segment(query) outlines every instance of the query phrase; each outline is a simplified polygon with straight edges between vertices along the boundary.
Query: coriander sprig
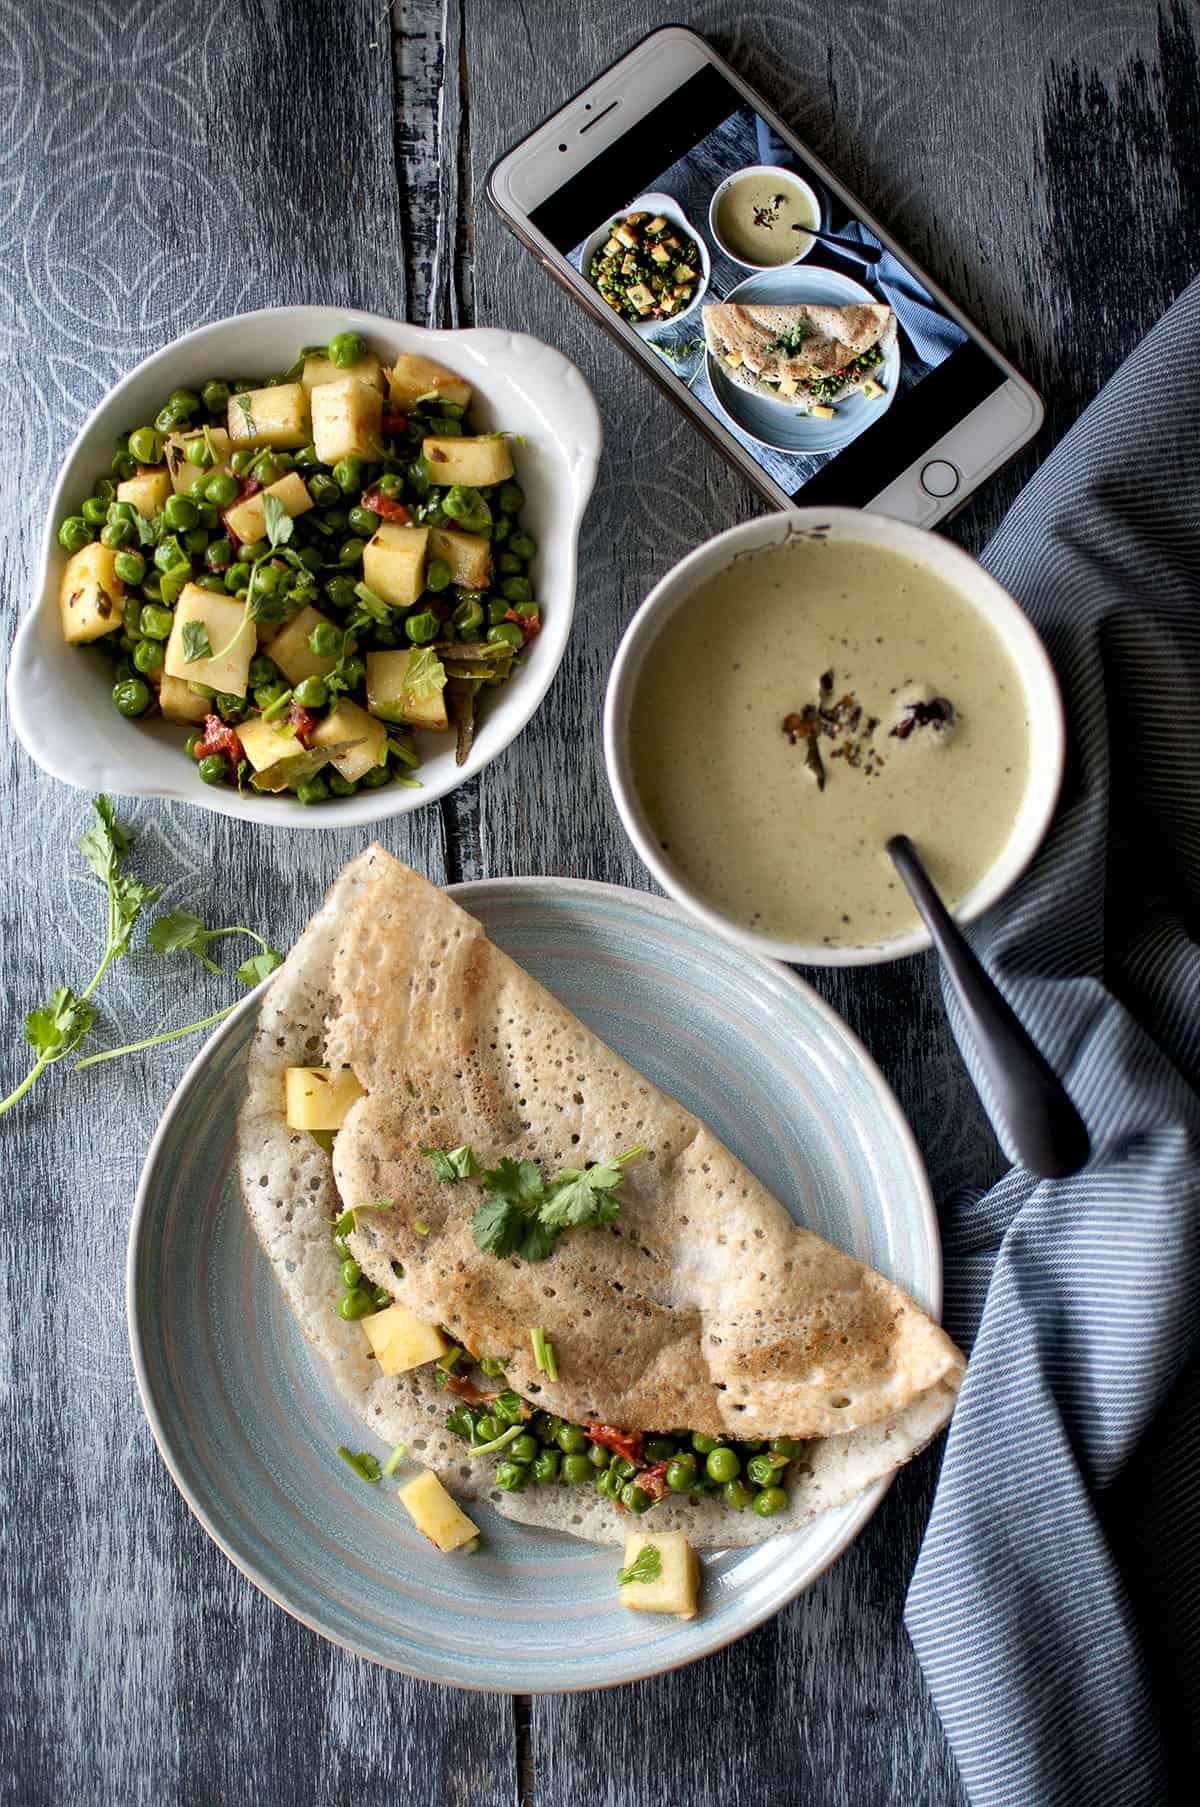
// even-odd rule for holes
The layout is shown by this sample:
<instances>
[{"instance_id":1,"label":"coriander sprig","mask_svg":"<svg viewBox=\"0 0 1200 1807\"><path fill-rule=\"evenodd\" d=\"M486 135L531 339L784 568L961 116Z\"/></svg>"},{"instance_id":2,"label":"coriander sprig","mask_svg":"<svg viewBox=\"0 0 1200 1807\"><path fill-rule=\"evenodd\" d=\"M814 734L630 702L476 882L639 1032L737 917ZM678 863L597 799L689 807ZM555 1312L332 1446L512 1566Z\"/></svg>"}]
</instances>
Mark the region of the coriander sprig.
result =
<instances>
[{"instance_id":1,"label":"coriander sprig","mask_svg":"<svg viewBox=\"0 0 1200 1807\"><path fill-rule=\"evenodd\" d=\"M529 1262L545 1259L552 1251L559 1235L569 1228L609 1224L619 1215L620 1204L616 1194L623 1182L625 1165L644 1152L640 1144L619 1156L598 1162L585 1169L566 1168L547 1184L537 1163L505 1157L497 1166L479 1175L488 1198L477 1208L471 1224L475 1246L500 1258L516 1255ZM431 1161L438 1179L449 1182L472 1176L478 1164L468 1144L453 1150L421 1149Z\"/></svg>"},{"instance_id":2,"label":"coriander sprig","mask_svg":"<svg viewBox=\"0 0 1200 1807\"><path fill-rule=\"evenodd\" d=\"M642 1584L654 1582L662 1575L662 1561L660 1549L654 1543L646 1543L639 1551L633 1562L619 1570L617 1576L618 1585L623 1587L632 1583Z\"/></svg>"},{"instance_id":3,"label":"coriander sprig","mask_svg":"<svg viewBox=\"0 0 1200 1807\"><path fill-rule=\"evenodd\" d=\"M294 532L294 521L277 496L264 492L263 501L265 531L268 547L252 561L247 585L242 618L237 629L225 645L211 656L215 658L224 657L263 611L261 598L255 594L259 572L267 561L278 555L295 569L307 571L304 561L288 546Z\"/></svg>"},{"instance_id":4,"label":"coriander sprig","mask_svg":"<svg viewBox=\"0 0 1200 1807\"><path fill-rule=\"evenodd\" d=\"M105 951L95 974L78 995L68 986L56 987L48 1004L27 1014L24 1035L38 1058L23 1081L0 1104L0 1115L7 1111L29 1091L47 1067L63 1059L78 1047L95 1023L96 1009L89 1001L113 961L124 954L141 911L158 897L161 888L149 885L121 869L133 843L129 829L117 819L109 798L103 793L93 800L96 822L82 835L79 845L90 870L102 881L106 888L107 932Z\"/></svg>"}]
</instances>

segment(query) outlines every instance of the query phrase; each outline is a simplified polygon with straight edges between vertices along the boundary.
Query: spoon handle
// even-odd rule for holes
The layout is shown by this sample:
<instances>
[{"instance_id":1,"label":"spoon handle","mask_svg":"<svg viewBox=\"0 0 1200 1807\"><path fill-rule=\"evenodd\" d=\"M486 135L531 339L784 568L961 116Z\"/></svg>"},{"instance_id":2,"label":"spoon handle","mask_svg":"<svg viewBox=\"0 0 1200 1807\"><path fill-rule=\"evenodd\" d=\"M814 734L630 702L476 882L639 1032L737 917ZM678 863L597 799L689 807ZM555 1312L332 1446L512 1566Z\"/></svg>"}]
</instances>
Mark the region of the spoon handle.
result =
<instances>
[{"instance_id":1,"label":"spoon handle","mask_svg":"<svg viewBox=\"0 0 1200 1807\"><path fill-rule=\"evenodd\" d=\"M883 254L881 249L841 238L812 226L805 226L803 230L821 242L836 249L849 258L860 262L868 266L874 266L881 261Z\"/></svg>"},{"instance_id":2,"label":"spoon handle","mask_svg":"<svg viewBox=\"0 0 1200 1807\"><path fill-rule=\"evenodd\" d=\"M891 836L885 846L927 927L957 995L998 1112L1021 1165L1038 1177L1064 1177L1084 1166L1090 1152L1087 1131L1065 1089L971 949L937 893L908 835Z\"/></svg>"}]
</instances>

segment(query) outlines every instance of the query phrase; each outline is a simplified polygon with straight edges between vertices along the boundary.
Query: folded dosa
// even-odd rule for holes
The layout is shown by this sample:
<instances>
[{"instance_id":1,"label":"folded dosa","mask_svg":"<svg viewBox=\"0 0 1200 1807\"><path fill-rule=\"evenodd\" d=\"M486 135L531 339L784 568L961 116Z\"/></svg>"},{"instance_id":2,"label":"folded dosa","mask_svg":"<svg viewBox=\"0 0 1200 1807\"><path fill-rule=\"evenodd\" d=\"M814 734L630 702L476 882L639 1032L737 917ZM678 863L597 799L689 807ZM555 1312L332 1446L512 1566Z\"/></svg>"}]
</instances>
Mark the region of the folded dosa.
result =
<instances>
[{"instance_id":1,"label":"folded dosa","mask_svg":"<svg viewBox=\"0 0 1200 1807\"><path fill-rule=\"evenodd\" d=\"M244 1195L262 1242L301 1325L332 1366L344 1394L383 1438L408 1442L459 1493L488 1496L508 1516L618 1541L622 1516L586 1488L500 1493L442 1425L448 1403L425 1371L389 1379L368 1362L361 1329L332 1314L338 1275L329 1244L329 1222L346 1204L359 1208L353 1247L363 1267L420 1316L446 1325L478 1353L504 1356L509 1384L550 1411L636 1429L688 1428L745 1437L786 1433L813 1441L792 1483L789 1510L766 1522L708 1500L666 1501L655 1513L703 1543L745 1543L795 1526L891 1471L936 1433L951 1412L963 1360L945 1334L890 1282L801 1228L699 1121L624 1062L488 940L479 924L425 880L374 847L349 866L267 992L248 1066L249 1092L239 1131ZM615 1225L567 1232L544 1262L501 1261L475 1248L469 1226L479 1187L440 1184L419 1147L468 1142L487 1166L508 1154L540 1162L546 1174L641 1142L647 1153L628 1167ZM308 1135L287 1128L282 1109L282 1068L321 1061L352 1066L368 1094L353 1107L329 1157ZM560 1379L553 1385L536 1370L527 1333L537 1323L555 1345ZM381 1197L396 1201L387 1212L360 1208Z\"/></svg>"},{"instance_id":2,"label":"folded dosa","mask_svg":"<svg viewBox=\"0 0 1200 1807\"><path fill-rule=\"evenodd\" d=\"M818 305L727 303L704 306L702 316L707 345L733 382L779 398L779 383L790 380L799 386L793 399L800 405L810 398L810 384L834 377L875 346L885 353L894 341L897 329L892 308L878 304ZM870 370L852 371L837 392L835 399L851 394L871 375Z\"/></svg>"}]
</instances>

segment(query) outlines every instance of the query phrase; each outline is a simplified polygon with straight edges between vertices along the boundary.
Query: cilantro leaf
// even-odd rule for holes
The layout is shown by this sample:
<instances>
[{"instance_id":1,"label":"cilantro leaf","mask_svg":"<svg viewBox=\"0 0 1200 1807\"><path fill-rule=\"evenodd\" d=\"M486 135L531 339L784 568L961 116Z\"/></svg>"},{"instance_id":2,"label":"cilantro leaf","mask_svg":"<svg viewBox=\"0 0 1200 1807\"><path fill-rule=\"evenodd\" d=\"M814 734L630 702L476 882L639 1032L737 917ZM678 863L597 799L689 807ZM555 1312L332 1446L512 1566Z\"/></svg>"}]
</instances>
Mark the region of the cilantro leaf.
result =
<instances>
[{"instance_id":1,"label":"cilantro leaf","mask_svg":"<svg viewBox=\"0 0 1200 1807\"><path fill-rule=\"evenodd\" d=\"M48 1065L62 1058L76 1047L94 1024L96 1012L92 1005L79 997L68 987L57 987L47 1005L29 1012L25 1020L25 1038L42 1063Z\"/></svg>"},{"instance_id":2,"label":"cilantro leaf","mask_svg":"<svg viewBox=\"0 0 1200 1807\"><path fill-rule=\"evenodd\" d=\"M518 1162L510 1157L504 1157L496 1168L484 1171L482 1178L485 1188L495 1196L520 1206L539 1205L544 1197L544 1181L536 1163L526 1160Z\"/></svg>"},{"instance_id":3,"label":"cilantro leaf","mask_svg":"<svg viewBox=\"0 0 1200 1807\"><path fill-rule=\"evenodd\" d=\"M235 976L243 984L249 987L255 986L283 963L284 956L276 949L268 947L262 951L247 958L236 970Z\"/></svg>"},{"instance_id":4,"label":"cilantro leaf","mask_svg":"<svg viewBox=\"0 0 1200 1807\"><path fill-rule=\"evenodd\" d=\"M523 1260L530 1262L537 1262L545 1259L552 1253L559 1231L538 1218L527 1226L518 1252Z\"/></svg>"},{"instance_id":5,"label":"cilantro leaf","mask_svg":"<svg viewBox=\"0 0 1200 1807\"><path fill-rule=\"evenodd\" d=\"M503 1258L516 1254L525 1236L528 1220L518 1204L506 1197L491 1195L475 1212L472 1221L472 1235L476 1246L483 1252Z\"/></svg>"},{"instance_id":6,"label":"cilantro leaf","mask_svg":"<svg viewBox=\"0 0 1200 1807\"><path fill-rule=\"evenodd\" d=\"M106 884L117 871L121 860L128 852L132 843L132 838L127 828L117 820L110 799L102 793L93 801L93 809L98 821L80 836L79 846L91 871Z\"/></svg>"},{"instance_id":7,"label":"cilantro leaf","mask_svg":"<svg viewBox=\"0 0 1200 1807\"><path fill-rule=\"evenodd\" d=\"M452 1183L475 1176L478 1170L473 1150L470 1145L464 1144L452 1150L444 1150L425 1146L418 1151L430 1159L437 1179L445 1183Z\"/></svg>"},{"instance_id":8,"label":"cilantro leaf","mask_svg":"<svg viewBox=\"0 0 1200 1807\"><path fill-rule=\"evenodd\" d=\"M148 885L131 875L119 875L113 879L111 887L111 916L110 947L107 958L117 957L126 951L135 925L143 908L156 900L162 887Z\"/></svg>"},{"instance_id":9,"label":"cilantro leaf","mask_svg":"<svg viewBox=\"0 0 1200 1807\"><path fill-rule=\"evenodd\" d=\"M643 1151L638 1147L617 1158L599 1162L584 1170L566 1168L553 1180L541 1212L542 1221L557 1229L612 1222L619 1213L619 1202L611 1195L623 1182L623 1165Z\"/></svg>"},{"instance_id":10,"label":"cilantro leaf","mask_svg":"<svg viewBox=\"0 0 1200 1807\"><path fill-rule=\"evenodd\" d=\"M415 701L429 700L443 689L447 680L445 668L432 646L417 646L410 650L404 674L403 687L405 693Z\"/></svg>"},{"instance_id":11,"label":"cilantro leaf","mask_svg":"<svg viewBox=\"0 0 1200 1807\"><path fill-rule=\"evenodd\" d=\"M252 404L247 393L237 395L237 404L242 413L247 430L253 435L256 431L252 413Z\"/></svg>"},{"instance_id":12,"label":"cilantro leaf","mask_svg":"<svg viewBox=\"0 0 1200 1807\"><path fill-rule=\"evenodd\" d=\"M292 518L278 497L267 492L262 496L266 536L272 548L284 546L291 540L294 530L294 524Z\"/></svg>"},{"instance_id":13,"label":"cilantro leaf","mask_svg":"<svg viewBox=\"0 0 1200 1807\"><path fill-rule=\"evenodd\" d=\"M632 1583L644 1584L657 1580L662 1574L662 1561L660 1549L654 1543L646 1543L641 1549L631 1564L620 1569L617 1576L618 1585L623 1587Z\"/></svg>"},{"instance_id":14,"label":"cilantro leaf","mask_svg":"<svg viewBox=\"0 0 1200 1807\"><path fill-rule=\"evenodd\" d=\"M184 661L189 663L213 658L213 650L207 627L200 621L192 619L185 622L182 631L182 638Z\"/></svg>"},{"instance_id":15,"label":"cilantro leaf","mask_svg":"<svg viewBox=\"0 0 1200 1807\"><path fill-rule=\"evenodd\" d=\"M162 915L152 924L148 934L149 945L156 953L163 954L182 950L192 952L215 975L222 969L205 951L212 934L198 916L183 910L173 910Z\"/></svg>"},{"instance_id":16,"label":"cilantro leaf","mask_svg":"<svg viewBox=\"0 0 1200 1807\"><path fill-rule=\"evenodd\" d=\"M506 1157L479 1177L489 1197L475 1212L471 1230L477 1247L502 1258L515 1254L532 1263L550 1256L559 1235L568 1228L599 1225L613 1221L620 1212L616 1193L623 1180L623 1166L642 1152L640 1146L619 1157L598 1162L587 1170L565 1169L548 1186L535 1162ZM432 1158L439 1154L446 1161L446 1151L422 1150ZM434 1160L439 1179L448 1177Z\"/></svg>"}]
</instances>

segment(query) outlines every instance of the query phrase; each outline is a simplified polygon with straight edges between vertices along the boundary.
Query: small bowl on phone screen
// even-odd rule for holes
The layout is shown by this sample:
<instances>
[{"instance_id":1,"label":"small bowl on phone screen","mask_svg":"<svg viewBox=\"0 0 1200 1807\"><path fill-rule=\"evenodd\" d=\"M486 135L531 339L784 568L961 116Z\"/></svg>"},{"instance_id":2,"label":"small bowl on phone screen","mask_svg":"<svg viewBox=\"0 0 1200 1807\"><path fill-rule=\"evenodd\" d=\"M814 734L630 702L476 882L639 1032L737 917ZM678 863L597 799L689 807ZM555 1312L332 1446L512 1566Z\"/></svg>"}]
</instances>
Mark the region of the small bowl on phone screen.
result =
<instances>
[{"instance_id":1,"label":"small bowl on phone screen","mask_svg":"<svg viewBox=\"0 0 1200 1807\"><path fill-rule=\"evenodd\" d=\"M634 214L662 215L685 239L694 242L699 258L699 275L688 303L667 317L632 319L622 312L619 316L640 336L647 337L658 331L672 327L695 311L705 297L709 284L711 268L710 254L703 236L692 224L677 201L669 195L661 192L649 192L639 196L622 208L609 214L584 243L579 268L586 281L593 282L590 273L593 260L610 237L614 224Z\"/></svg>"},{"instance_id":2,"label":"small bowl on phone screen","mask_svg":"<svg viewBox=\"0 0 1200 1807\"><path fill-rule=\"evenodd\" d=\"M708 213L711 236L725 255L741 266L754 271L769 270L799 262L808 255L816 241L802 228L822 226L822 206L814 189L796 173L778 166L755 165L742 168L724 180L714 192Z\"/></svg>"}]
</instances>

